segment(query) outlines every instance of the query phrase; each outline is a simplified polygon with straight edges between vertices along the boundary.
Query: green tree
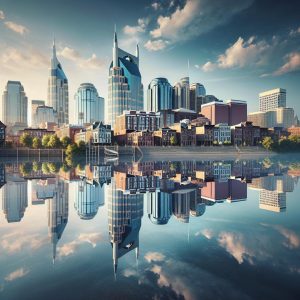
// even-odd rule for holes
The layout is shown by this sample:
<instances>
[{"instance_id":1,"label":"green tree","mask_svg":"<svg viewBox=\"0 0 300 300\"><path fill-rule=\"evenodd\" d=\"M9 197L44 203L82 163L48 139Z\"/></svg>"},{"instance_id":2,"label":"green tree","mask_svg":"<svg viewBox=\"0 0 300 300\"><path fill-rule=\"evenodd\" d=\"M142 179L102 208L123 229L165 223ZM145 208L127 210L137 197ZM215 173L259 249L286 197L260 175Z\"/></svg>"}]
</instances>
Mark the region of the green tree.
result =
<instances>
[{"instance_id":1,"label":"green tree","mask_svg":"<svg viewBox=\"0 0 300 300\"><path fill-rule=\"evenodd\" d=\"M85 152L86 148L86 145L84 141L80 141L78 144L78 152L81 153Z\"/></svg>"},{"instance_id":2,"label":"green tree","mask_svg":"<svg viewBox=\"0 0 300 300\"><path fill-rule=\"evenodd\" d=\"M19 169L23 176L28 176L32 171L32 163L28 162L27 163L21 164Z\"/></svg>"},{"instance_id":3,"label":"green tree","mask_svg":"<svg viewBox=\"0 0 300 300\"><path fill-rule=\"evenodd\" d=\"M43 136L42 141L42 146L46 148L48 147L48 145L51 135L47 134Z\"/></svg>"},{"instance_id":4,"label":"green tree","mask_svg":"<svg viewBox=\"0 0 300 300\"><path fill-rule=\"evenodd\" d=\"M175 136L171 136L170 140L170 144L173 146L177 145L178 142L176 136L174 135Z\"/></svg>"},{"instance_id":5,"label":"green tree","mask_svg":"<svg viewBox=\"0 0 300 300\"><path fill-rule=\"evenodd\" d=\"M71 156L78 152L78 148L77 144L72 144L68 145L65 152L67 156Z\"/></svg>"},{"instance_id":6,"label":"green tree","mask_svg":"<svg viewBox=\"0 0 300 300\"><path fill-rule=\"evenodd\" d=\"M262 142L263 147L268 150L270 151L273 150L274 146L274 142L271 137L265 137Z\"/></svg>"},{"instance_id":7,"label":"green tree","mask_svg":"<svg viewBox=\"0 0 300 300\"><path fill-rule=\"evenodd\" d=\"M50 173L54 174L58 173L59 169L59 165L53 162L49 162L47 165L48 168Z\"/></svg>"},{"instance_id":8,"label":"green tree","mask_svg":"<svg viewBox=\"0 0 300 300\"><path fill-rule=\"evenodd\" d=\"M23 146L27 147L31 147L32 145L32 137L27 133L23 133L20 138L20 142Z\"/></svg>"},{"instance_id":9,"label":"green tree","mask_svg":"<svg viewBox=\"0 0 300 300\"><path fill-rule=\"evenodd\" d=\"M36 172L40 170L40 164L37 162L33 162L33 167L32 168L34 172Z\"/></svg>"},{"instance_id":10,"label":"green tree","mask_svg":"<svg viewBox=\"0 0 300 300\"><path fill-rule=\"evenodd\" d=\"M61 144L60 145L60 141L59 138L56 136L58 135L53 134L55 135L51 135L48 143L48 147L51 148L59 148Z\"/></svg>"},{"instance_id":11,"label":"green tree","mask_svg":"<svg viewBox=\"0 0 300 300\"><path fill-rule=\"evenodd\" d=\"M72 142L70 137L66 136L65 136L60 139L60 140L63 147L64 148L68 148L66 147L72 143L70 142Z\"/></svg>"},{"instance_id":12,"label":"green tree","mask_svg":"<svg viewBox=\"0 0 300 300\"><path fill-rule=\"evenodd\" d=\"M37 137L34 137L32 141L32 147L36 149L37 149L41 148L42 144L41 140Z\"/></svg>"},{"instance_id":13,"label":"green tree","mask_svg":"<svg viewBox=\"0 0 300 300\"><path fill-rule=\"evenodd\" d=\"M47 162L43 162L42 165L42 170L43 174L49 174L50 172L50 170L49 170Z\"/></svg>"}]
</instances>

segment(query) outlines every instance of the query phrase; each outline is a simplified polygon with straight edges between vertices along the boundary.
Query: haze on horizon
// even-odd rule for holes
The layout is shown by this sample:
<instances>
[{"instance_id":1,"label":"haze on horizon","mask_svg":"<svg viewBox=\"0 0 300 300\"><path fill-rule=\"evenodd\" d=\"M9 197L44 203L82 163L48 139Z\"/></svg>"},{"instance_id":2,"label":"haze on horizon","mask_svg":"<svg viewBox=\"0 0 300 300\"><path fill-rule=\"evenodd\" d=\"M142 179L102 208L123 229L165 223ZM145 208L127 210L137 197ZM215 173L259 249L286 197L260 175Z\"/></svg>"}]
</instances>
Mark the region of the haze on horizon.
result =
<instances>
[{"instance_id":1,"label":"haze on horizon","mask_svg":"<svg viewBox=\"0 0 300 300\"><path fill-rule=\"evenodd\" d=\"M52 41L55 34L59 59L69 80L70 113L72 116L72 104L74 100L74 94L81 83L90 82L94 84L101 96L107 97L109 65L112 59L112 46L114 26L116 22L120 47L127 51L134 53L137 41L140 46L140 66L145 92L150 81L156 77L165 77L173 84L182 77L189 75L192 81L204 84L208 94L213 94L221 99L238 99L248 101L248 111L258 110L258 92L278 87L287 88L287 106L295 108L295 114L300 114L299 104L300 54L300 3L295 0L290 1L250 0L156 0L126 1L126 3L114 0L109 2L69 0L60 1L30 0L0 0L0 89L1 97L7 80L21 80L29 99L47 99L47 84L50 62ZM188 69L188 59L191 65Z\"/></svg>"}]
</instances>

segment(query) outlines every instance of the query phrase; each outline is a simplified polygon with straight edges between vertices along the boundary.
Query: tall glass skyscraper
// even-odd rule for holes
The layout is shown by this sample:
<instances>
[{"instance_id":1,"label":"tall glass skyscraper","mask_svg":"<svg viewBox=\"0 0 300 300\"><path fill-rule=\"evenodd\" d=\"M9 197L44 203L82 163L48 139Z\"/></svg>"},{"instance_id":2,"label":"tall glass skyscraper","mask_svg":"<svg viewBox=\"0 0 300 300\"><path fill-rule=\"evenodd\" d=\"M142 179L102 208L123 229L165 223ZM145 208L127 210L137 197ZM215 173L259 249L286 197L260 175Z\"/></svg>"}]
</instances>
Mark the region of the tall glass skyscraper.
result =
<instances>
[{"instance_id":1,"label":"tall glass skyscraper","mask_svg":"<svg viewBox=\"0 0 300 300\"><path fill-rule=\"evenodd\" d=\"M75 95L76 115L76 124L82 125L86 123L92 123L98 121L104 122L104 98L100 97L99 96L97 91L93 84L89 83L82 83L79 87Z\"/></svg>"},{"instance_id":2,"label":"tall glass skyscraper","mask_svg":"<svg viewBox=\"0 0 300 300\"><path fill-rule=\"evenodd\" d=\"M157 112L163 110L168 110L173 108L172 105L172 87L166 78L156 78L152 80L148 86L147 95L147 110L150 111Z\"/></svg>"},{"instance_id":3,"label":"tall glass skyscraper","mask_svg":"<svg viewBox=\"0 0 300 300\"><path fill-rule=\"evenodd\" d=\"M19 81L8 81L3 94L2 101L0 107L0 118L3 123L8 127L14 126L27 127L28 125L27 113L28 105L28 101L23 87Z\"/></svg>"},{"instance_id":4,"label":"tall glass skyscraper","mask_svg":"<svg viewBox=\"0 0 300 300\"><path fill-rule=\"evenodd\" d=\"M194 83L190 85L190 109L196 111L196 112L200 112L201 110L201 105L204 104L203 101L203 99L206 95L206 90L204 86L202 84L198 83Z\"/></svg>"},{"instance_id":5,"label":"tall glass skyscraper","mask_svg":"<svg viewBox=\"0 0 300 300\"><path fill-rule=\"evenodd\" d=\"M60 125L69 123L69 105L68 84L68 80L56 55L56 47L54 41L53 46L53 51L51 61L50 71L50 75L48 81L48 90L47 105L54 108L57 113L58 117L58 124Z\"/></svg>"},{"instance_id":6,"label":"tall glass skyscraper","mask_svg":"<svg viewBox=\"0 0 300 300\"><path fill-rule=\"evenodd\" d=\"M109 74L109 80L108 99L106 117L106 123L111 124L113 128L116 118L116 117L122 114L124 110L143 110L144 106L143 99L143 86L141 80L141 75L139 69L139 49L137 44L135 56L119 48L118 47L117 36L116 31L114 35L113 54L113 61L110 67Z\"/></svg>"}]
</instances>

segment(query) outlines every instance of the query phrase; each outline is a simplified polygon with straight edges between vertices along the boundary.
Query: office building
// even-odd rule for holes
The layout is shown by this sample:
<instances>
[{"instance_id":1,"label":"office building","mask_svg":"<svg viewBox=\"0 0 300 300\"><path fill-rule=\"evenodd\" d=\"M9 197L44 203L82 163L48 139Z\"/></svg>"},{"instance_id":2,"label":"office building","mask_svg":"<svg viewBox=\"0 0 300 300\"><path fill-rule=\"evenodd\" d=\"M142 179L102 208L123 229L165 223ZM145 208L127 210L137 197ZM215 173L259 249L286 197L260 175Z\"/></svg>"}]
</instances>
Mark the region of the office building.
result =
<instances>
[{"instance_id":1,"label":"office building","mask_svg":"<svg viewBox=\"0 0 300 300\"><path fill-rule=\"evenodd\" d=\"M203 99L206 95L206 91L204 86L202 84L198 83L194 83L190 85L190 105L189 109L193 110L198 113L199 112L201 111L201 105L204 104Z\"/></svg>"},{"instance_id":2,"label":"office building","mask_svg":"<svg viewBox=\"0 0 300 300\"><path fill-rule=\"evenodd\" d=\"M260 191L259 196L259 208L262 209L274 212L282 212L286 210L286 193L279 192L275 191L265 190L265 189Z\"/></svg>"},{"instance_id":3,"label":"office building","mask_svg":"<svg viewBox=\"0 0 300 300\"><path fill-rule=\"evenodd\" d=\"M190 92L189 77L185 77L181 79L180 80L180 81L176 83L175 84L173 88L173 108L176 109L181 108L190 109Z\"/></svg>"},{"instance_id":4,"label":"office building","mask_svg":"<svg viewBox=\"0 0 300 300\"><path fill-rule=\"evenodd\" d=\"M253 112L248 114L247 120L253 124L254 126L258 126L262 128L268 128L267 116L266 112L258 111L260 112Z\"/></svg>"},{"instance_id":5,"label":"office building","mask_svg":"<svg viewBox=\"0 0 300 300\"><path fill-rule=\"evenodd\" d=\"M275 89L263 92L259 94L259 111L263 111L263 112L281 107L286 107L286 90L281 88L277 88Z\"/></svg>"},{"instance_id":6,"label":"office building","mask_svg":"<svg viewBox=\"0 0 300 300\"><path fill-rule=\"evenodd\" d=\"M28 100L25 93L24 89L22 85L19 81L8 81L6 86L2 97L2 101L0 107L0 119L7 127L8 131L12 130L15 132L20 129L24 128L28 126L27 112L28 104Z\"/></svg>"},{"instance_id":7,"label":"office building","mask_svg":"<svg viewBox=\"0 0 300 300\"><path fill-rule=\"evenodd\" d=\"M48 87L47 106L53 107L53 108L57 114L58 120L58 124L60 125L69 123L69 101L68 84L68 80L62 68L61 64L58 60L56 54L56 47L54 41L53 45L53 49L51 61L50 72L48 82Z\"/></svg>"},{"instance_id":8,"label":"office building","mask_svg":"<svg viewBox=\"0 0 300 300\"><path fill-rule=\"evenodd\" d=\"M4 145L5 144L6 136L6 125L4 124L0 121L0 147Z\"/></svg>"},{"instance_id":9,"label":"office building","mask_svg":"<svg viewBox=\"0 0 300 300\"><path fill-rule=\"evenodd\" d=\"M99 96L97 91L93 84L89 83L82 83L78 89L75 95L75 102L76 110L75 114L76 120L76 124L82 125L85 124L91 124L97 121L104 122L104 98L100 97Z\"/></svg>"},{"instance_id":10,"label":"office building","mask_svg":"<svg viewBox=\"0 0 300 300\"><path fill-rule=\"evenodd\" d=\"M108 91L108 96L106 116L106 123L110 124L114 128L116 117L122 114L124 110L137 110L139 111L144 109L143 96L143 86L141 80L141 76L139 68L139 48L137 44L136 55L133 55L123 50L118 47L117 35L115 31L114 37L113 52L113 60L111 64L109 72Z\"/></svg>"},{"instance_id":11,"label":"office building","mask_svg":"<svg viewBox=\"0 0 300 300\"><path fill-rule=\"evenodd\" d=\"M32 118L32 128L45 128L47 127L47 123L57 124L58 122L57 114L53 107L46 106L42 105L44 106L38 106L35 111L35 113Z\"/></svg>"},{"instance_id":12,"label":"office building","mask_svg":"<svg viewBox=\"0 0 300 300\"><path fill-rule=\"evenodd\" d=\"M43 100L31 100L31 112L29 116L30 117L29 124L31 127L35 127L34 120L34 119L36 112L37 107L41 106L45 106L45 101Z\"/></svg>"},{"instance_id":13,"label":"office building","mask_svg":"<svg viewBox=\"0 0 300 300\"><path fill-rule=\"evenodd\" d=\"M172 109L172 87L166 78L156 78L152 80L148 86L147 95L147 110L150 111L157 112L159 111Z\"/></svg>"},{"instance_id":14,"label":"office building","mask_svg":"<svg viewBox=\"0 0 300 300\"><path fill-rule=\"evenodd\" d=\"M212 125L216 125L217 124L222 123L230 125L235 125L247 121L247 104L245 101L237 100L230 100L226 103L217 101L204 104L201 107L201 114L210 120Z\"/></svg>"}]
</instances>

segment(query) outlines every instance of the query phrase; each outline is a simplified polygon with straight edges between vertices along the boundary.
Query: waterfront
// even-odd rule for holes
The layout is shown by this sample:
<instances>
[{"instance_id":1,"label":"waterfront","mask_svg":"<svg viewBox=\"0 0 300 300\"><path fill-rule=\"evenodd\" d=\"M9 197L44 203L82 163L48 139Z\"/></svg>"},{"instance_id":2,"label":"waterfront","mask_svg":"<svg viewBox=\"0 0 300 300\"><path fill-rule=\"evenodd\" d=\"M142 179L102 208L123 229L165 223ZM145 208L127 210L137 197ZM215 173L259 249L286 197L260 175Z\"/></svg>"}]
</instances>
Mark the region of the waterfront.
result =
<instances>
[{"instance_id":1,"label":"waterfront","mask_svg":"<svg viewBox=\"0 0 300 300\"><path fill-rule=\"evenodd\" d=\"M159 161L101 163L96 166L90 165L71 166L59 163L0 163L0 197L2 204L0 215L1 252L0 261L0 296L4 299L155 299L298 299L300 295L299 287L300 267L299 185L300 167L298 160L269 158L262 160L239 160Z\"/></svg>"}]
</instances>

